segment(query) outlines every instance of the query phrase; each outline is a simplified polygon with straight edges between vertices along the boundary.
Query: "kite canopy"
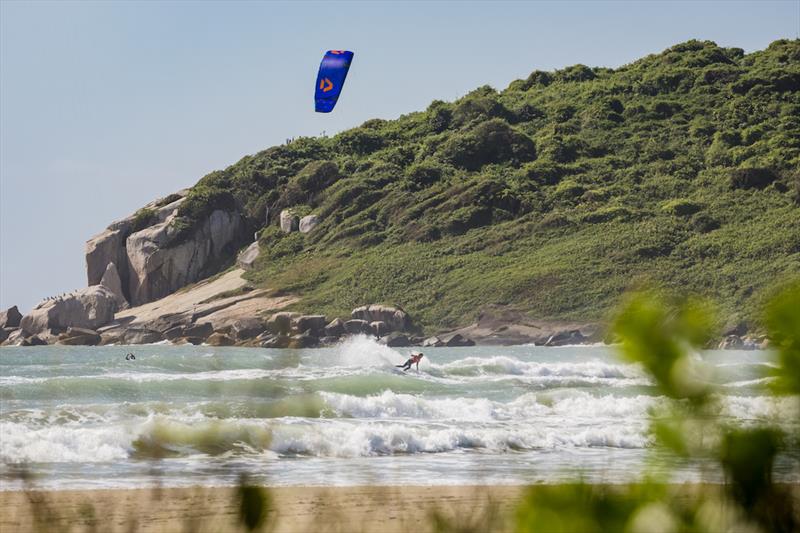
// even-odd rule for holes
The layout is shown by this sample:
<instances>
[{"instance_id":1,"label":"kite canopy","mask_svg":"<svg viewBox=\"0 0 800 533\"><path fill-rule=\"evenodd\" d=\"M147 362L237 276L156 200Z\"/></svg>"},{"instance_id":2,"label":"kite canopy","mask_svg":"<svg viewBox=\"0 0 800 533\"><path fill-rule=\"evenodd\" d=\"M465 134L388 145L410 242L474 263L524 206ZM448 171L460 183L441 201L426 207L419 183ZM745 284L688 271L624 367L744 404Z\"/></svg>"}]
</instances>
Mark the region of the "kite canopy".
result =
<instances>
[{"instance_id":1,"label":"kite canopy","mask_svg":"<svg viewBox=\"0 0 800 533\"><path fill-rule=\"evenodd\" d=\"M320 65L315 88L315 108L316 112L328 113L332 111L338 99L342 89L354 55L353 52L341 50L329 50L324 56Z\"/></svg>"}]
</instances>

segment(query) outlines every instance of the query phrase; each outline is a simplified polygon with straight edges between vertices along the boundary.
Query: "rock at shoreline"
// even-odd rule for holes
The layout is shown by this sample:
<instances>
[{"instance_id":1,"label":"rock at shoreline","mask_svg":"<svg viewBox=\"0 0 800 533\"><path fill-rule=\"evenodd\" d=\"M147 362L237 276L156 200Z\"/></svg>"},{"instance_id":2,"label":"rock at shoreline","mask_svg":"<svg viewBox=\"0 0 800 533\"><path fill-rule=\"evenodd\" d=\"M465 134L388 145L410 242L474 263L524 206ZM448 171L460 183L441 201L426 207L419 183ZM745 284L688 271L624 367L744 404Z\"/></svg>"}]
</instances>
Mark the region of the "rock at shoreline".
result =
<instances>
[{"instance_id":1,"label":"rock at shoreline","mask_svg":"<svg viewBox=\"0 0 800 533\"><path fill-rule=\"evenodd\" d=\"M17 328L0 328L0 343L4 343L14 331L17 331Z\"/></svg>"},{"instance_id":2,"label":"rock at shoreline","mask_svg":"<svg viewBox=\"0 0 800 533\"><path fill-rule=\"evenodd\" d=\"M440 338L436 336L432 336L423 340L422 345L424 347L441 347L445 346L445 342L440 339Z\"/></svg>"},{"instance_id":3,"label":"rock at shoreline","mask_svg":"<svg viewBox=\"0 0 800 533\"><path fill-rule=\"evenodd\" d=\"M223 333L219 332L216 332L208 337L207 342L210 346L233 346L235 343L234 339Z\"/></svg>"},{"instance_id":4,"label":"rock at shoreline","mask_svg":"<svg viewBox=\"0 0 800 533\"><path fill-rule=\"evenodd\" d=\"M264 348L288 348L290 341L290 337L287 335L277 335L262 342L261 345Z\"/></svg>"},{"instance_id":5,"label":"rock at shoreline","mask_svg":"<svg viewBox=\"0 0 800 533\"><path fill-rule=\"evenodd\" d=\"M164 331L163 335L166 340L173 341L185 335L185 326L181 325L177 325L179 326L174 326Z\"/></svg>"},{"instance_id":6,"label":"rock at shoreline","mask_svg":"<svg viewBox=\"0 0 800 533\"><path fill-rule=\"evenodd\" d=\"M208 322L202 322L193 324L184 328L183 336L189 338L195 338L206 339L214 333L213 325Z\"/></svg>"},{"instance_id":7,"label":"rock at shoreline","mask_svg":"<svg viewBox=\"0 0 800 533\"><path fill-rule=\"evenodd\" d=\"M3 343L4 346L13 346L18 345L24 340L25 336L24 331L20 328L11 329L10 331L6 327L7 336Z\"/></svg>"},{"instance_id":8,"label":"rock at shoreline","mask_svg":"<svg viewBox=\"0 0 800 533\"><path fill-rule=\"evenodd\" d=\"M314 229L318 225L320 221L318 215L308 215L303 217L299 221L299 231L302 233L308 233Z\"/></svg>"},{"instance_id":9,"label":"rock at shoreline","mask_svg":"<svg viewBox=\"0 0 800 533\"><path fill-rule=\"evenodd\" d=\"M261 319L255 318L249 318L247 319L242 319L235 322L231 325L230 332L233 338L240 342L256 338L267 330L267 326Z\"/></svg>"},{"instance_id":10,"label":"rock at shoreline","mask_svg":"<svg viewBox=\"0 0 800 533\"><path fill-rule=\"evenodd\" d=\"M743 348L743 342L741 338L737 335L727 335L719 344L717 348L721 350L734 350Z\"/></svg>"},{"instance_id":11,"label":"rock at shoreline","mask_svg":"<svg viewBox=\"0 0 800 533\"><path fill-rule=\"evenodd\" d=\"M721 340L717 346L717 349L724 350L749 350L766 349L769 345L769 339L765 336L758 337L754 336L746 336L742 337L738 335L727 335Z\"/></svg>"},{"instance_id":12,"label":"rock at shoreline","mask_svg":"<svg viewBox=\"0 0 800 533\"><path fill-rule=\"evenodd\" d=\"M13 306L4 311L0 312L0 328L16 328L20 326L20 323L23 317L16 306Z\"/></svg>"},{"instance_id":13,"label":"rock at shoreline","mask_svg":"<svg viewBox=\"0 0 800 533\"><path fill-rule=\"evenodd\" d=\"M466 347L475 346L475 342L473 340L463 336L457 333L443 340L445 346L450 347Z\"/></svg>"},{"instance_id":14,"label":"rock at shoreline","mask_svg":"<svg viewBox=\"0 0 800 533\"><path fill-rule=\"evenodd\" d=\"M346 333L353 335L362 334L366 334L368 335L372 333L372 330L369 323L365 320L359 319L352 319L354 320L349 320L344 323Z\"/></svg>"},{"instance_id":15,"label":"rock at shoreline","mask_svg":"<svg viewBox=\"0 0 800 533\"><path fill-rule=\"evenodd\" d=\"M58 298L41 302L27 315L22 318L20 325L27 335L34 335L40 333L47 329L65 329L71 327L91 329L96 329L112 321L119 305L117 296L103 285L95 285Z\"/></svg>"},{"instance_id":16,"label":"rock at shoreline","mask_svg":"<svg viewBox=\"0 0 800 533\"><path fill-rule=\"evenodd\" d=\"M411 346L411 342L409 338L406 334L399 332L394 332L381 338L379 342L389 347L406 347Z\"/></svg>"},{"instance_id":17,"label":"rock at shoreline","mask_svg":"<svg viewBox=\"0 0 800 533\"><path fill-rule=\"evenodd\" d=\"M545 342L544 346L559 346L579 344L583 344L587 338L578 330L569 330L571 331L560 332L552 336Z\"/></svg>"},{"instance_id":18,"label":"rock at shoreline","mask_svg":"<svg viewBox=\"0 0 800 533\"><path fill-rule=\"evenodd\" d=\"M396 307L375 304L358 307L351 312L351 318L369 322L384 322L390 331L408 331L411 327L411 320L408 314L400 308Z\"/></svg>"},{"instance_id":19,"label":"rock at shoreline","mask_svg":"<svg viewBox=\"0 0 800 533\"><path fill-rule=\"evenodd\" d=\"M136 329L132 328L126 330L121 337L120 341L124 344L132 345L139 344L150 344L162 341L164 338L160 332L154 330L144 329Z\"/></svg>"},{"instance_id":20,"label":"rock at shoreline","mask_svg":"<svg viewBox=\"0 0 800 533\"><path fill-rule=\"evenodd\" d=\"M260 249L258 241L252 243L243 251L237 256L237 264L245 270L251 270L260 254Z\"/></svg>"},{"instance_id":21,"label":"rock at shoreline","mask_svg":"<svg viewBox=\"0 0 800 533\"><path fill-rule=\"evenodd\" d=\"M325 335L329 337L340 337L346 333L345 323L341 318L336 318L329 323L324 329Z\"/></svg>"},{"instance_id":22,"label":"rock at shoreline","mask_svg":"<svg viewBox=\"0 0 800 533\"><path fill-rule=\"evenodd\" d=\"M300 314L293 312L279 312L272 315L268 321L267 326L269 330L278 335L287 335L290 333L293 320Z\"/></svg>"},{"instance_id":23,"label":"rock at shoreline","mask_svg":"<svg viewBox=\"0 0 800 533\"><path fill-rule=\"evenodd\" d=\"M295 322L296 328L299 333L310 332L316 336L320 336L324 331L326 324L326 317L323 315L305 315L297 318Z\"/></svg>"},{"instance_id":24,"label":"rock at shoreline","mask_svg":"<svg viewBox=\"0 0 800 533\"><path fill-rule=\"evenodd\" d=\"M315 347L318 343L318 339L316 336L312 335L310 331L307 331L301 334L292 336L290 339L288 347L298 349Z\"/></svg>"},{"instance_id":25,"label":"rock at shoreline","mask_svg":"<svg viewBox=\"0 0 800 533\"><path fill-rule=\"evenodd\" d=\"M19 346L46 346L48 343L38 335L31 335L33 336L23 338L19 344Z\"/></svg>"},{"instance_id":26,"label":"rock at shoreline","mask_svg":"<svg viewBox=\"0 0 800 533\"><path fill-rule=\"evenodd\" d=\"M95 346L101 343L101 336L97 331L83 328L68 328L66 332L58 336L57 344L68 345L74 345Z\"/></svg>"}]
</instances>

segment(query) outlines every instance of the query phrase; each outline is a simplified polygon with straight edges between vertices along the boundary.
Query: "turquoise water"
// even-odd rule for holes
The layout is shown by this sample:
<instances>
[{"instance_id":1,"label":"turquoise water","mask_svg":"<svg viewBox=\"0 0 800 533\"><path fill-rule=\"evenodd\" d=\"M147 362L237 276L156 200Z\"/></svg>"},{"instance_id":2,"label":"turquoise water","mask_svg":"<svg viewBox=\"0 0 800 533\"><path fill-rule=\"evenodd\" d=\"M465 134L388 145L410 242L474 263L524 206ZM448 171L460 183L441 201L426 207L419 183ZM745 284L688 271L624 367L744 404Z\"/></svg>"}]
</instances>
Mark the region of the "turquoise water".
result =
<instances>
[{"instance_id":1,"label":"turquoise water","mask_svg":"<svg viewBox=\"0 0 800 533\"><path fill-rule=\"evenodd\" d=\"M0 489L19 488L19 471L34 473L37 486L53 488L140 487L154 485L223 485L235 483L241 472L270 485L325 485L507 483L555 482L580 476L591 481L620 482L638 478L653 454L647 430L648 408L664 401L636 366L619 362L612 347L488 347L427 349L419 371L401 372L392 366L404 362L411 349L390 349L364 337L328 349L294 350L157 345L128 347L54 347L0 348ZM769 398L764 389L769 352L705 352L724 393L719 416L746 424L766 420L782 423L799 418L792 400ZM674 480L717 480L699 465L677 465L665 460L655 468L670 472ZM777 466L780 479L800 480L797 461L783 457ZM136 354L136 361L125 361L128 351Z\"/></svg>"}]
</instances>

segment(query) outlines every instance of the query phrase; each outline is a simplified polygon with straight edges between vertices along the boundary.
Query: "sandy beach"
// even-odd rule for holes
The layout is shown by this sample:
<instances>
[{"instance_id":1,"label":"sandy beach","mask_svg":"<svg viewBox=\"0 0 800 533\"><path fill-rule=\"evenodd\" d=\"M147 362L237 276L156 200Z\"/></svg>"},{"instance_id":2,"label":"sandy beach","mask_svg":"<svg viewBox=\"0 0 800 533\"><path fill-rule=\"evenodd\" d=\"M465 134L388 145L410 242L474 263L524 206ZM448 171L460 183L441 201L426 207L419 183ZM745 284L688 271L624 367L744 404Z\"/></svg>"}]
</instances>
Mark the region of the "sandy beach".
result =
<instances>
[{"instance_id":1,"label":"sandy beach","mask_svg":"<svg viewBox=\"0 0 800 533\"><path fill-rule=\"evenodd\" d=\"M514 508L525 488L521 486L477 486L473 487L439 486L407 487L285 487L268 489L272 504L264 531L287 532L322 531L341 532L393 532L434 530L437 512L452 523L483 530L510 531ZM50 531L157 532L189 531L204 532L247 531L239 524L236 488L197 488L73 491L0 491L0 532Z\"/></svg>"}]
</instances>

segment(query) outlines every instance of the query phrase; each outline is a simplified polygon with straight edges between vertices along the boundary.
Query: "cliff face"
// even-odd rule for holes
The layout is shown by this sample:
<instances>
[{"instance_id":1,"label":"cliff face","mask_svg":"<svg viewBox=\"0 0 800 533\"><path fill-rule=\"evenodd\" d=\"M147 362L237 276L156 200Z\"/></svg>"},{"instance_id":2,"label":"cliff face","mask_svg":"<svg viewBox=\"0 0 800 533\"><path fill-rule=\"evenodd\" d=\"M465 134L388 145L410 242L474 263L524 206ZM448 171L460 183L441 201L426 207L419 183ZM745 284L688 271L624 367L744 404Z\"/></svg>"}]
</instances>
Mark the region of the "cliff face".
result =
<instances>
[{"instance_id":1,"label":"cliff face","mask_svg":"<svg viewBox=\"0 0 800 533\"><path fill-rule=\"evenodd\" d=\"M172 223L174 217L169 217L163 222L144 229L129 236L126 243L129 272L129 293L133 304L137 305L155 300L167 295L184 286L215 272L214 266L218 266L235 251L235 244L244 227L243 221L239 213L215 210L188 239L178 244L170 244L176 237L178 230Z\"/></svg>"},{"instance_id":2,"label":"cliff face","mask_svg":"<svg viewBox=\"0 0 800 533\"><path fill-rule=\"evenodd\" d=\"M185 190L164 199L152 202L129 217L113 223L103 232L86 242L87 279L90 286L99 283L109 263L117 264L123 294L132 306L140 305L168 295L184 286L212 274L231 257L242 241L246 229L244 220L236 210L217 209L212 211L188 230L175 223L179 208L185 199Z\"/></svg>"}]
</instances>

